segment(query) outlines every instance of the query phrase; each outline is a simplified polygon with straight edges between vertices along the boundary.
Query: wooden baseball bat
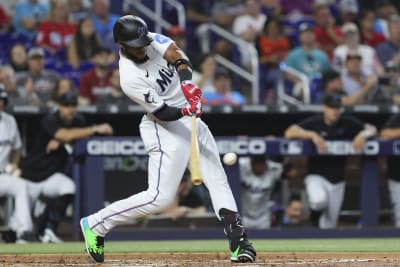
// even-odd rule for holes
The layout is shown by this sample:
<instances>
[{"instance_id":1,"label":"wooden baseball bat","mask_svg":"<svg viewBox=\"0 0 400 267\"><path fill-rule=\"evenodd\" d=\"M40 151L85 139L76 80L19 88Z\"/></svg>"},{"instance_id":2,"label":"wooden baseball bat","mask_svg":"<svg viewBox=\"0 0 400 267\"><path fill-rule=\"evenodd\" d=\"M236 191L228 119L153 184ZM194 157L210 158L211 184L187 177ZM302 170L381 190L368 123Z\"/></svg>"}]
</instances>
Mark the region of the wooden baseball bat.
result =
<instances>
[{"instance_id":1,"label":"wooden baseball bat","mask_svg":"<svg viewBox=\"0 0 400 267\"><path fill-rule=\"evenodd\" d=\"M196 123L196 116L192 116L191 133L190 157L190 165L191 179L193 184L196 185L200 185L202 182L201 172L200 165L200 156L198 142L197 138Z\"/></svg>"}]
</instances>

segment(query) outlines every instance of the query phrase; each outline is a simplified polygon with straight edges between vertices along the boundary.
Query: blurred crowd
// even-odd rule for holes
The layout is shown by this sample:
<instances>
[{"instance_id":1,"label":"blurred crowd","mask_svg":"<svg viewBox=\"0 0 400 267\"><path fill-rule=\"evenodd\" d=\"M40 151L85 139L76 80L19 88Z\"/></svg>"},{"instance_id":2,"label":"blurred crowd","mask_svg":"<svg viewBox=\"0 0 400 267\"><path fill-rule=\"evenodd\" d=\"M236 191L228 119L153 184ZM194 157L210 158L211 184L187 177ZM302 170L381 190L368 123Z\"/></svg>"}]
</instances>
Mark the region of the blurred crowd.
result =
<instances>
[{"instance_id":1,"label":"blurred crowd","mask_svg":"<svg viewBox=\"0 0 400 267\"><path fill-rule=\"evenodd\" d=\"M309 103L318 105L326 92L340 92L346 105L361 104L383 104L400 103L399 89L400 31L399 2L387 0L366 1L360 0L308 0L296 1L274 0L180 0L186 8L186 22L185 29L178 26L177 14L167 2L163 6L163 15L173 26L161 32L173 39L187 53L195 69L194 81L204 90L204 104L209 105L229 105L238 106L252 103L251 86L238 75L218 63L216 57L221 56L250 71L250 56L248 51L216 35L211 34L211 52L203 54L201 48L202 38L198 33L203 23L213 23L254 46L258 53L260 80L259 104L277 105L277 84L283 79L284 92L300 100L304 99L299 78L282 71L286 66L307 75L310 93ZM0 1L0 38L2 46L0 53L0 83L3 83L10 97L10 103L18 105L53 106L55 88L59 86L66 90L76 90L79 95L79 105L116 104L127 104L131 102L120 91L118 65L118 47L113 41L112 26L120 14L138 14L133 5L127 4L116 14L111 12L113 3L109 0L18 0L20 1ZM154 22L147 20L150 30L154 29ZM145 5L152 5L151 1L145 1Z\"/></svg>"}]
</instances>

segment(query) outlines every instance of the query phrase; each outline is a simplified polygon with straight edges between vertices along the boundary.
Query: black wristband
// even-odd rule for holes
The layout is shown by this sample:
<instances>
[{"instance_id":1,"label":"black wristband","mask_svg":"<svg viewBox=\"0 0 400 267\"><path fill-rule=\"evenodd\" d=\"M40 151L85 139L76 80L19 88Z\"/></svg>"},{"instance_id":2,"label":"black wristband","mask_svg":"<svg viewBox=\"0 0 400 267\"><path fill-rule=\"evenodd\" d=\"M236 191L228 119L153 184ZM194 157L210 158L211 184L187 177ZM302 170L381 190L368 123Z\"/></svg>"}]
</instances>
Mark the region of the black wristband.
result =
<instances>
[{"instance_id":1,"label":"black wristband","mask_svg":"<svg viewBox=\"0 0 400 267\"><path fill-rule=\"evenodd\" d=\"M189 69L185 68L187 69L179 70L178 73L179 77L181 82L188 80L191 80L192 78L192 73Z\"/></svg>"}]
</instances>

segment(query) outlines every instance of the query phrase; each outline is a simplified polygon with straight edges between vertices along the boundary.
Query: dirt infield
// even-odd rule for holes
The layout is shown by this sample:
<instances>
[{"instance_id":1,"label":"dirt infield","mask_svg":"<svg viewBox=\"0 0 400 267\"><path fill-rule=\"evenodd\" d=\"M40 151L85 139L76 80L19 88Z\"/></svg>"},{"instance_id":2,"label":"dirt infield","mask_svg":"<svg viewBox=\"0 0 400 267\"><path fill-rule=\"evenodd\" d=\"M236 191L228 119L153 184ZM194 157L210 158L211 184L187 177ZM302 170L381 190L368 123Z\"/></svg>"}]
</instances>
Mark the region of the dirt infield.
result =
<instances>
[{"instance_id":1,"label":"dirt infield","mask_svg":"<svg viewBox=\"0 0 400 267\"><path fill-rule=\"evenodd\" d=\"M250 264L237 264L231 263L227 260L228 255L224 253L146 253L142 254L136 253L130 254L110 254L106 255L106 260L104 264L96 266L106 267L113 266L173 267L182 266L186 267L215 266L238 266L242 267L247 266L273 266L277 267L284 266L347 266L379 267L382 266L400 266L400 253L259 253L256 263ZM24 254L22 255L0 255L0 266L9 266L13 267L30 266L93 266L86 254L40 254L28 255Z\"/></svg>"}]
</instances>

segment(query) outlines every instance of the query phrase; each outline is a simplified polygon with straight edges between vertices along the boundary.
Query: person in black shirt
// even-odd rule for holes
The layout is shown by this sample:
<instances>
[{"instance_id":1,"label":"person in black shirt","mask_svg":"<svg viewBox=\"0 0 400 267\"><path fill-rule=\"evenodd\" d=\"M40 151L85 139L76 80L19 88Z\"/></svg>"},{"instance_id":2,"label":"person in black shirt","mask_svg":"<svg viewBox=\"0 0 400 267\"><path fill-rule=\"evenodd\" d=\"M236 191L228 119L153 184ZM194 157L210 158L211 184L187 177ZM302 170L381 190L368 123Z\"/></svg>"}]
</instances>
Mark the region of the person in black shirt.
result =
<instances>
[{"instance_id":1,"label":"person in black shirt","mask_svg":"<svg viewBox=\"0 0 400 267\"><path fill-rule=\"evenodd\" d=\"M310 140L315 144L317 150L320 155L314 156L309 158L308 174L305 178L305 185L311 211L311 222L316 226L323 228L332 228L336 227L339 214L343 199L345 187L345 169L346 157L324 155L327 151L327 146L325 140L352 140L353 149L356 154L362 152L365 141L376 134L376 128L371 125L363 123L355 117L341 115L341 107L342 103L341 96L337 94L328 94L324 97L322 108L323 114L310 117L290 126L285 133L285 138L296 138Z\"/></svg>"},{"instance_id":2,"label":"person in black shirt","mask_svg":"<svg viewBox=\"0 0 400 267\"><path fill-rule=\"evenodd\" d=\"M395 226L400 228L400 193L399 195L400 189L400 171L399 164L400 162L398 156L392 156L387 158L387 169L388 185L394 212L395 220ZM380 133L380 137L384 139L400 139L400 114L395 114L384 124Z\"/></svg>"},{"instance_id":3,"label":"person in black shirt","mask_svg":"<svg viewBox=\"0 0 400 267\"><path fill-rule=\"evenodd\" d=\"M109 124L102 124L91 127L86 127L86 123L82 115L77 114L77 106L78 96L73 92L69 91L61 95L58 100L59 106L57 112L48 115L43 118L39 127L36 140L32 149L28 155L21 161L19 166L22 172L22 177L28 180L30 198L34 203L39 199L43 200L46 204L45 210L40 216L38 220L38 234L41 241L46 243L51 242L63 242L56 234L56 230L59 223L62 219L68 204L72 201L75 190L75 185L71 179L65 173L66 165L68 158L68 150L72 149L71 145L73 141L98 134L109 135L114 132Z\"/></svg>"}]
</instances>

